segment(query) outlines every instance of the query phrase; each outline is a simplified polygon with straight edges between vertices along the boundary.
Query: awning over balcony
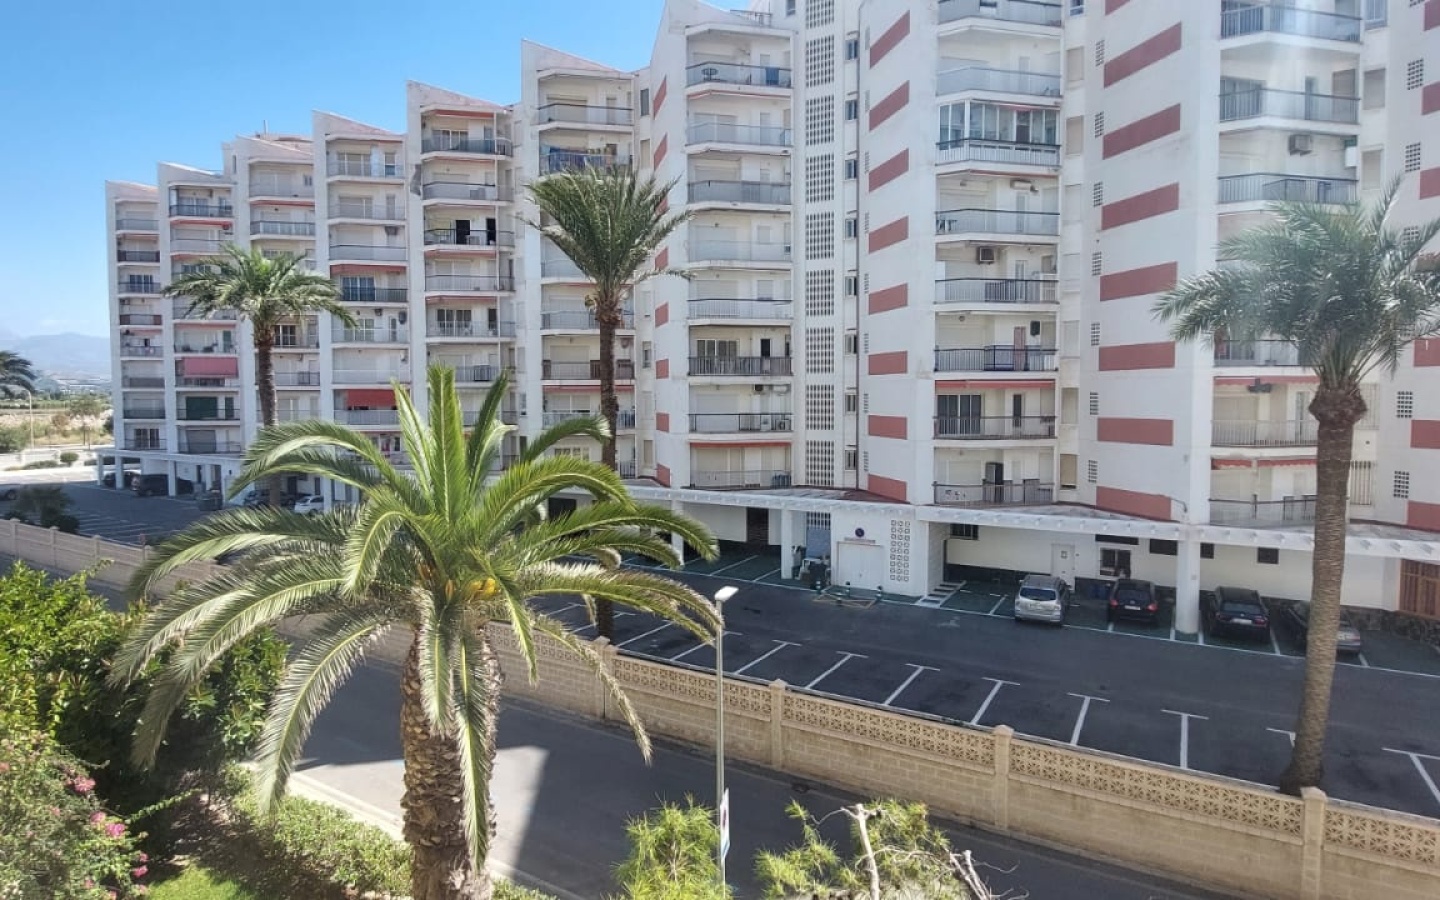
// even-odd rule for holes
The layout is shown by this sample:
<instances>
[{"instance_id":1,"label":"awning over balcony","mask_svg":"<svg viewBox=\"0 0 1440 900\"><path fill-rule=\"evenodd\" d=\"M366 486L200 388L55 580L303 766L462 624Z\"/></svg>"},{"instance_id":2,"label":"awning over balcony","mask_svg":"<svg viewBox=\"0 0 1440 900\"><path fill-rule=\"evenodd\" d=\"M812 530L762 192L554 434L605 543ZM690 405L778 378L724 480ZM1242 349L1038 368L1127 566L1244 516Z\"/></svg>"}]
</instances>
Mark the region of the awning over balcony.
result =
<instances>
[{"instance_id":1,"label":"awning over balcony","mask_svg":"<svg viewBox=\"0 0 1440 900\"><path fill-rule=\"evenodd\" d=\"M972 390L993 389L1019 390L1041 388L1054 385L1054 378L1045 379L1011 380L981 380L977 379L963 380L941 380L935 382L937 389L968 389Z\"/></svg>"},{"instance_id":2,"label":"awning over balcony","mask_svg":"<svg viewBox=\"0 0 1440 900\"><path fill-rule=\"evenodd\" d=\"M788 440L756 440L735 442L697 441L693 440L688 444L692 448L704 449L708 448L721 449L728 449L742 447L791 447L792 441Z\"/></svg>"},{"instance_id":3,"label":"awning over balcony","mask_svg":"<svg viewBox=\"0 0 1440 900\"><path fill-rule=\"evenodd\" d=\"M1225 469L1243 469L1258 468L1314 466L1316 462L1315 456L1307 457L1268 458L1248 459L1212 458L1211 465L1212 470Z\"/></svg>"},{"instance_id":4,"label":"awning over balcony","mask_svg":"<svg viewBox=\"0 0 1440 900\"><path fill-rule=\"evenodd\" d=\"M389 388L380 389L348 389L344 391L344 397L343 406L348 407L372 407L395 408L395 392Z\"/></svg>"},{"instance_id":5,"label":"awning over balcony","mask_svg":"<svg viewBox=\"0 0 1440 900\"><path fill-rule=\"evenodd\" d=\"M224 377L231 378L238 377L238 357L186 357L179 360L177 374L181 377Z\"/></svg>"},{"instance_id":6,"label":"awning over balcony","mask_svg":"<svg viewBox=\"0 0 1440 900\"><path fill-rule=\"evenodd\" d=\"M1265 375L1257 377L1243 376L1224 376L1215 378L1215 384L1227 386L1249 386L1254 384L1257 380L1266 384L1301 384L1314 383L1318 381L1318 376L1313 374L1307 375Z\"/></svg>"}]
</instances>

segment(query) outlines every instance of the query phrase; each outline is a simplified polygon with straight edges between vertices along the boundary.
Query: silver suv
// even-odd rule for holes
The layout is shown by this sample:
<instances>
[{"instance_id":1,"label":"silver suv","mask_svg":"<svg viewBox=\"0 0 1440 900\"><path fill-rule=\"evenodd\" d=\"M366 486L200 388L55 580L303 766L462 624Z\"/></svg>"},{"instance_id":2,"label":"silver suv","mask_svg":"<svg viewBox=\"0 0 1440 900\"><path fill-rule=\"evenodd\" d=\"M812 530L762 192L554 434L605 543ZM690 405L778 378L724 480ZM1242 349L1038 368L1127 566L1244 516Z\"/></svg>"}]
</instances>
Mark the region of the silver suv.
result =
<instances>
[{"instance_id":1,"label":"silver suv","mask_svg":"<svg viewBox=\"0 0 1440 900\"><path fill-rule=\"evenodd\" d=\"M1064 625L1066 611L1071 599L1071 589L1064 580L1052 575L1032 574L1024 578L1016 595L1014 607L1014 618L1018 621L1025 620Z\"/></svg>"}]
</instances>

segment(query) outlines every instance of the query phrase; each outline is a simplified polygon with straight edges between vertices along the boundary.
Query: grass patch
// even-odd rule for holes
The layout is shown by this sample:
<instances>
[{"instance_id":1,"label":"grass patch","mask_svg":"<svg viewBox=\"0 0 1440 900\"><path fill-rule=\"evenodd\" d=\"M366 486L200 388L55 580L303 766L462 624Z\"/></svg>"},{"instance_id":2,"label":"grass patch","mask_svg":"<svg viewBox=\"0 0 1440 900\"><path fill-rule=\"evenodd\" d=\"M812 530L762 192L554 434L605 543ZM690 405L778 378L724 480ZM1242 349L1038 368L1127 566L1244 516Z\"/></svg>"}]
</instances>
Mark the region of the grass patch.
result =
<instances>
[{"instance_id":1,"label":"grass patch","mask_svg":"<svg viewBox=\"0 0 1440 900\"><path fill-rule=\"evenodd\" d=\"M202 866L185 867L176 877L152 885L148 896L153 900L263 900L262 895L253 892L240 883L220 875Z\"/></svg>"}]
</instances>

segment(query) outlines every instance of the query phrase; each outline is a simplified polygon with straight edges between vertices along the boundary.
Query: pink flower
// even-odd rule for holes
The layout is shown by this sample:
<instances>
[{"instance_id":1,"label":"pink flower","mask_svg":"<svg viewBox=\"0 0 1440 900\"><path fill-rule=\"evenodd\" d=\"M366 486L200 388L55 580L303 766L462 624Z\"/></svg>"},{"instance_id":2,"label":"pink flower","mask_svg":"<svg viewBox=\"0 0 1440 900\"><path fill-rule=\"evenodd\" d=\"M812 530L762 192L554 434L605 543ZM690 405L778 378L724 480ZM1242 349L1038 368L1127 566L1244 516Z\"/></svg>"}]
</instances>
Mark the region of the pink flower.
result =
<instances>
[{"instance_id":1,"label":"pink flower","mask_svg":"<svg viewBox=\"0 0 1440 900\"><path fill-rule=\"evenodd\" d=\"M118 838L125 834L126 827L123 823L113 822L105 826L105 833L112 838Z\"/></svg>"},{"instance_id":2,"label":"pink flower","mask_svg":"<svg viewBox=\"0 0 1440 900\"><path fill-rule=\"evenodd\" d=\"M105 822L106 817L104 813L98 811L91 814L89 818L89 822L94 825L99 825Z\"/></svg>"},{"instance_id":3,"label":"pink flower","mask_svg":"<svg viewBox=\"0 0 1440 900\"><path fill-rule=\"evenodd\" d=\"M137 861L140 863L144 863L148 862L148 854L142 851L137 854Z\"/></svg>"},{"instance_id":4,"label":"pink flower","mask_svg":"<svg viewBox=\"0 0 1440 900\"><path fill-rule=\"evenodd\" d=\"M10 769L10 765L8 763L0 762L0 774L8 773Z\"/></svg>"},{"instance_id":5,"label":"pink flower","mask_svg":"<svg viewBox=\"0 0 1440 900\"><path fill-rule=\"evenodd\" d=\"M50 811L52 815L57 817L61 815L61 811L59 807L51 806Z\"/></svg>"},{"instance_id":6,"label":"pink flower","mask_svg":"<svg viewBox=\"0 0 1440 900\"><path fill-rule=\"evenodd\" d=\"M89 794L95 788L95 781L87 777L82 777L71 780L70 786L79 794L84 795Z\"/></svg>"},{"instance_id":7,"label":"pink flower","mask_svg":"<svg viewBox=\"0 0 1440 900\"><path fill-rule=\"evenodd\" d=\"M140 865L131 870L132 878L139 879L145 876L149 869L144 865Z\"/></svg>"}]
</instances>

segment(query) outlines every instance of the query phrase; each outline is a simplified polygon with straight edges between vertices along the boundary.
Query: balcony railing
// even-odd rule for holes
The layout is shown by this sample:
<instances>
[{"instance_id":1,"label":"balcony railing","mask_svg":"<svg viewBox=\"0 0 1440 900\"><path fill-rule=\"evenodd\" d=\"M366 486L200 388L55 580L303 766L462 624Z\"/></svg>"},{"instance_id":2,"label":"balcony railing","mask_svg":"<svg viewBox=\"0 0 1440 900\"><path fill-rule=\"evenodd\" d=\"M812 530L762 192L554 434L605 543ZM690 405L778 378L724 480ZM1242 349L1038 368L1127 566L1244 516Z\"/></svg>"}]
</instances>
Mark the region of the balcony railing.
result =
<instances>
[{"instance_id":1,"label":"balcony railing","mask_svg":"<svg viewBox=\"0 0 1440 900\"><path fill-rule=\"evenodd\" d=\"M542 423L544 427L550 427L574 420L599 417L599 411L578 410L553 410L542 413ZM636 424L636 411L632 409L617 410L616 429L633 430Z\"/></svg>"},{"instance_id":2,"label":"balcony railing","mask_svg":"<svg viewBox=\"0 0 1440 900\"><path fill-rule=\"evenodd\" d=\"M701 61L687 67L687 86L706 84L723 84L780 88L792 88L792 71L788 68L773 66L760 66L717 61Z\"/></svg>"},{"instance_id":3,"label":"balcony railing","mask_svg":"<svg viewBox=\"0 0 1440 900\"><path fill-rule=\"evenodd\" d=\"M515 290L512 276L494 275L446 275L432 274L425 276L425 286L427 291L437 291L507 292Z\"/></svg>"},{"instance_id":4,"label":"balcony railing","mask_svg":"<svg viewBox=\"0 0 1440 900\"><path fill-rule=\"evenodd\" d=\"M574 362L550 360L542 360L542 380L598 380L600 376L600 361L596 360ZM615 379L620 380L634 380L634 362L630 360L617 360L615 362Z\"/></svg>"},{"instance_id":5,"label":"balcony railing","mask_svg":"<svg viewBox=\"0 0 1440 900\"><path fill-rule=\"evenodd\" d=\"M404 207L385 205L377 206L371 203L359 203L351 201L335 201L329 207L329 218L334 219L342 218L400 222L404 220L406 215Z\"/></svg>"},{"instance_id":6,"label":"balcony railing","mask_svg":"<svg viewBox=\"0 0 1440 900\"><path fill-rule=\"evenodd\" d=\"M191 253L216 254L220 252L222 248L231 242L227 240L217 239L187 238L175 238L170 241L170 249L172 253Z\"/></svg>"},{"instance_id":7,"label":"balcony railing","mask_svg":"<svg viewBox=\"0 0 1440 900\"><path fill-rule=\"evenodd\" d=\"M189 377L181 376L176 379L177 388L226 389L235 389L239 387L239 379L230 377L193 376Z\"/></svg>"},{"instance_id":8,"label":"balcony railing","mask_svg":"<svg viewBox=\"0 0 1440 900\"><path fill-rule=\"evenodd\" d=\"M1348 97L1260 88L1230 93L1222 93L1219 98L1219 116L1221 121L1235 121L1265 116L1330 123L1358 124L1360 101L1358 97Z\"/></svg>"},{"instance_id":9,"label":"balcony railing","mask_svg":"<svg viewBox=\"0 0 1440 900\"><path fill-rule=\"evenodd\" d=\"M404 247L398 247L375 245L352 245L333 245L329 247L329 257L331 261L340 260L359 260L404 262L408 250Z\"/></svg>"},{"instance_id":10,"label":"balcony railing","mask_svg":"<svg viewBox=\"0 0 1440 900\"><path fill-rule=\"evenodd\" d=\"M165 378L158 376L124 376L122 379L122 388L148 389L163 389L165 385Z\"/></svg>"},{"instance_id":11,"label":"balcony railing","mask_svg":"<svg viewBox=\"0 0 1440 900\"><path fill-rule=\"evenodd\" d=\"M787 469L759 469L755 470L692 470L692 487L704 489L761 489L782 488L791 487L791 475Z\"/></svg>"},{"instance_id":12,"label":"balcony railing","mask_svg":"<svg viewBox=\"0 0 1440 900\"><path fill-rule=\"evenodd\" d=\"M327 175L333 177L404 178L403 170L399 164L386 164L368 159L352 159L329 157L327 165Z\"/></svg>"},{"instance_id":13,"label":"balcony railing","mask_svg":"<svg viewBox=\"0 0 1440 900\"><path fill-rule=\"evenodd\" d=\"M256 235L305 236L314 236L316 232L315 222L276 221L272 220L252 220L250 234Z\"/></svg>"},{"instance_id":14,"label":"balcony railing","mask_svg":"<svg viewBox=\"0 0 1440 900\"><path fill-rule=\"evenodd\" d=\"M689 181L688 188L688 198L690 203L707 202L728 202L773 205L791 205L791 185L787 183L719 180Z\"/></svg>"},{"instance_id":15,"label":"balcony railing","mask_svg":"<svg viewBox=\"0 0 1440 900\"><path fill-rule=\"evenodd\" d=\"M407 382L411 379L409 370L393 369L380 370L376 369L335 369L332 373L332 382L338 385L388 385L391 381Z\"/></svg>"},{"instance_id":16,"label":"balcony railing","mask_svg":"<svg viewBox=\"0 0 1440 900\"><path fill-rule=\"evenodd\" d=\"M155 314L120 314L118 318L120 326L160 326L162 323L162 316Z\"/></svg>"},{"instance_id":17,"label":"balcony railing","mask_svg":"<svg viewBox=\"0 0 1440 900\"><path fill-rule=\"evenodd\" d=\"M170 216L177 217L232 218L234 213L232 205L213 204L202 202L181 201L170 205L169 210Z\"/></svg>"},{"instance_id":18,"label":"balcony railing","mask_svg":"<svg viewBox=\"0 0 1440 900\"><path fill-rule=\"evenodd\" d=\"M503 137L484 138L432 137L422 138L422 153L443 152L500 156L510 156L514 153L511 140Z\"/></svg>"},{"instance_id":19,"label":"balcony railing","mask_svg":"<svg viewBox=\"0 0 1440 900\"><path fill-rule=\"evenodd\" d=\"M1049 483L1029 482L1015 483L1011 482L997 483L987 483L959 485L935 483L934 488L934 502L938 505L973 506L997 506L1044 505L1053 502L1055 485Z\"/></svg>"},{"instance_id":20,"label":"balcony railing","mask_svg":"<svg viewBox=\"0 0 1440 900\"><path fill-rule=\"evenodd\" d=\"M292 349L314 349L319 347L319 339L318 334L312 332L306 333L285 334L277 336L272 347L279 350Z\"/></svg>"},{"instance_id":21,"label":"balcony railing","mask_svg":"<svg viewBox=\"0 0 1440 900\"><path fill-rule=\"evenodd\" d=\"M152 279L126 279L118 282L118 292L124 294L160 294L164 286Z\"/></svg>"},{"instance_id":22,"label":"balcony railing","mask_svg":"<svg viewBox=\"0 0 1440 900\"><path fill-rule=\"evenodd\" d=\"M506 321L488 322L442 322L427 322L427 337L450 338L505 338L514 337L516 332L515 323Z\"/></svg>"},{"instance_id":23,"label":"balcony railing","mask_svg":"<svg viewBox=\"0 0 1440 900\"><path fill-rule=\"evenodd\" d=\"M120 348L120 355L123 357L138 357L153 358L162 356L164 348L157 346L134 345L121 343Z\"/></svg>"},{"instance_id":24,"label":"balcony railing","mask_svg":"<svg viewBox=\"0 0 1440 900\"><path fill-rule=\"evenodd\" d=\"M190 409L182 408L177 410L176 421L214 421L227 422L239 420L239 411L232 409Z\"/></svg>"},{"instance_id":25,"label":"balcony railing","mask_svg":"<svg viewBox=\"0 0 1440 900\"><path fill-rule=\"evenodd\" d=\"M319 386L321 377L320 371L297 371L295 372L275 372L273 376L276 387L304 387Z\"/></svg>"},{"instance_id":26,"label":"balcony railing","mask_svg":"<svg viewBox=\"0 0 1440 900\"><path fill-rule=\"evenodd\" d=\"M408 328L401 326L386 328L356 328L336 327L332 333L332 340L337 343L404 343L408 341Z\"/></svg>"},{"instance_id":27,"label":"balcony railing","mask_svg":"<svg viewBox=\"0 0 1440 900\"><path fill-rule=\"evenodd\" d=\"M1315 500L1312 496L1274 501L1209 499L1210 523L1220 525L1279 525L1309 523L1315 520Z\"/></svg>"},{"instance_id":28,"label":"balcony railing","mask_svg":"<svg viewBox=\"0 0 1440 900\"><path fill-rule=\"evenodd\" d=\"M229 441L211 441L199 440L192 436L185 436L182 432L182 439L178 448L178 453L192 455L238 455L244 451L244 446L241 442Z\"/></svg>"},{"instance_id":29,"label":"balcony railing","mask_svg":"<svg viewBox=\"0 0 1440 900\"><path fill-rule=\"evenodd\" d=\"M788 376L792 374L793 358L776 356L700 356L689 358L689 376Z\"/></svg>"},{"instance_id":30,"label":"balcony railing","mask_svg":"<svg viewBox=\"0 0 1440 900\"><path fill-rule=\"evenodd\" d=\"M1056 416L936 416L934 420L935 437L947 439L975 440L1032 439L1054 438Z\"/></svg>"},{"instance_id":31,"label":"balcony railing","mask_svg":"<svg viewBox=\"0 0 1440 900\"><path fill-rule=\"evenodd\" d=\"M340 420L345 424L353 426L395 426L399 424L398 410L392 409L370 409L364 410L354 409L340 410Z\"/></svg>"},{"instance_id":32,"label":"balcony railing","mask_svg":"<svg viewBox=\"0 0 1440 900\"><path fill-rule=\"evenodd\" d=\"M131 406L122 408L122 418L129 419L162 420L168 416L165 406Z\"/></svg>"},{"instance_id":33,"label":"balcony railing","mask_svg":"<svg viewBox=\"0 0 1440 900\"><path fill-rule=\"evenodd\" d=\"M252 177L249 183L249 196L253 198L257 197L312 198L316 195L313 184L305 184L299 179L274 175L260 174Z\"/></svg>"},{"instance_id":34,"label":"balcony railing","mask_svg":"<svg viewBox=\"0 0 1440 900\"><path fill-rule=\"evenodd\" d=\"M1296 345L1287 341L1266 339L1251 341L1239 341L1217 340L1213 352L1214 366L1219 367L1284 366L1296 366L1301 365L1299 350Z\"/></svg>"},{"instance_id":35,"label":"balcony railing","mask_svg":"<svg viewBox=\"0 0 1440 900\"><path fill-rule=\"evenodd\" d=\"M706 260L713 261L769 262L788 262L791 258L791 245L787 243L766 243L732 240L696 240L690 254L692 261Z\"/></svg>"},{"instance_id":36,"label":"balcony railing","mask_svg":"<svg viewBox=\"0 0 1440 900\"><path fill-rule=\"evenodd\" d=\"M120 231L139 231L154 232L158 231L158 220L152 218L123 216L116 219L116 229Z\"/></svg>"},{"instance_id":37,"label":"balcony railing","mask_svg":"<svg viewBox=\"0 0 1440 900\"><path fill-rule=\"evenodd\" d=\"M630 165L629 156L541 146L542 173L549 174L587 168L611 168Z\"/></svg>"},{"instance_id":38,"label":"balcony railing","mask_svg":"<svg viewBox=\"0 0 1440 900\"><path fill-rule=\"evenodd\" d=\"M1059 212L986 209L960 209L936 212L936 235L943 236L981 233L988 234L1059 236Z\"/></svg>"},{"instance_id":39,"label":"balcony railing","mask_svg":"<svg viewBox=\"0 0 1440 900\"><path fill-rule=\"evenodd\" d=\"M237 355L237 349L233 343L206 343L200 340L193 343L181 341L174 344L175 353L206 355L210 354L221 355Z\"/></svg>"},{"instance_id":40,"label":"balcony railing","mask_svg":"<svg viewBox=\"0 0 1440 900\"><path fill-rule=\"evenodd\" d=\"M791 129L777 126L757 126L712 122L691 123L687 130L687 139L690 144L707 143L724 143L746 145L777 146L790 146L792 142Z\"/></svg>"},{"instance_id":41,"label":"balcony railing","mask_svg":"<svg viewBox=\"0 0 1440 900\"><path fill-rule=\"evenodd\" d=\"M594 312L590 310L560 310L541 312L541 328L548 330L594 330L599 327ZM619 327L623 329L634 329L634 316L633 311L624 310L621 314L621 323Z\"/></svg>"},{"instance_id":42,"label":"balcony railing","mask_svg":"<svg viewBox=\"0 0 1440 900\"><path fill-rule=\"evenodd\" d=\"M159 250L117 250L117 261L123 263L158 263L160 258Z\"/></svg>"},{"instance_id":43,"label":"balcony railing","mask_svg":"<svg viewBox=\"0 0 1440 900\"><path fill-rule=\"evenodd\" d=\"M946 23L969 17L976 17L1047 26L1059 26L1061 22L1061 6L1057 4L1037 2L1030 0L939 0L939 22Z\"/></svg>"},{"instance_id":44,"label":"balcony railing","mask_svg":"<svg viewBox=\"0 0 1440 900\"><path fill-rule=\"evenodd\" d=\"M935 350L935 372L1054 372L1057 367L1057 352L1055 348L1028 347L1017 348L1013 346L996 345L982 348L940 349Z\"/></svg>"},{"instance_id":45,"label":"balcony railing","mask_svg":"<svg viewBox=\"0 0 1440 900\"><path fill-rule=\"evenodd\" d=\"M1303 9L1288 5L1257 3L1253 5L1221 11L1221 38L1269 32L1346 42L1359 42L1361 30L1361 19L1354 16Z\"/></svg>"},{"instance_id":46,"label":"balcony railing","mask_svg":"<svg viewBox=\"0 0 1440 900\"><path fill-rule=\"evenodd\" d=\"M538 108L538 123L567 123L606 126L631 126L634 118L632 109L582 104L562 103L550 103Z\"/></svg>"},{"instance_id":47,"label":"balcony railing","mask_svg":"<svg viewBox=\"0 0 1440 900\"><path fill-rule=\"evenodd\" d=\"M937 164L968 162L1056 167L1060 166L1060 149L1058 145L972 139L962 139L937 142Z\"/></svg>"},{"instance_id":48,"label":"balcony railing","mask_svg":"<svg viewBox=\"0 0 1440 900\"><path fill-rule=\"evenodd\" d=\"M151 438L127 439L122 441L119 449L127 451L165 451L166 443L162 437Z\"/></svg>"},{"instance_id":49,"label":"balcony railing","mask_svg":"<svg viewBox=\"0 0 1440 900\"><path fill-rule=\"evenodd\" d=\"M191 311L191 303L184 301L173 304L172 313L174 319L194 322L203 321L226 320L235 320L239 317L237 311L229 309L219 310L206 314Z\"/></svg>"},{"instance_id":50,"label":"balcony railing","mask_svg":"<svg viewBox=\"0 0 1440 900\"><path fill-rule=\"evenodd\" d=\"M1358 202L1357 183L1354 179L1317 177L1268 173L1221 176L1218 181L1220 203L1250 202L1294 202L1347 205Z\"/></svg>"},{"instance_id":51,"label":"balcony railing","mask_svg":"<svg viewBox=\"0 0 1440 900\"><path fill-rule=\"evenodd\" d=\"M357 286L342 287L341 294L341 302L360 304L385 303L406 303L408 298L408 288Z\"/></svg>"},{"instance_id":52,"label":"balcony railing","mask_svg":"<svg viewBox=\"0 0 1440 900\"><path fill-rule=\"evenodd\" d=\"M456 383L488 383L494 381L499 375L500 367L492 365L485 365L459 364L454 366L455 377Z\"/></svg>"},{"instance_id":53,"label":"balcony railing","mask_svg":"<svg viewBox=\"0 0 1440 900\"><path fill-rule=\"evenodd\" d=\"M1218 447L1274 447L1315 445L1317 438L1317 421L1311 418L1297 420L1269 421L1245 420L1214 420L1212 424L1212 445Z\"/></svg>"},{"instance_id":54,"label":"balcony railing","mask_svg":"<svg viewBox=\"0 0 1440 900\"><path fill-rule=\"evenodd\" d=\"M688 302L686 309L688 319L716 318L721 319L743 319L784 320L793 318L793 304L788 300L766 299L695 299Z\"/></svg>"},{"instance_id":55,"label":"balcony railing","mask_svg":"<svg viewBox=\"0 0 1440 900\"><path fill-rule=\"evenodd\" d=\"M541 277L555 277L581 279L588 280L575 263L567 257L542 258L541 267Z\"/></svg>"},{"instance_id":56,"label":"balcony railing","mask_svg":"<svg viewBox=\"0 0 1440 900\"><path fill-rule=\"evenodd\" d=\"M515 239L514 233L510 231L500 231L460 232L453 228L425 229L424 236L424 245L449 245L479 247L501 247L510 248L514 247Z\"/></svg>"},{"instance_id":57,"label":"balcony railing","mask_svg":"<svg viewBox=\"0 0 1440 900\"><path fill-rule=\"evenodd\" d=\"M937 77L937 94L943 95L967 91L979 91L1059 98L1061 93L1061 76L1057 74L1007 70L971 66L940 72Z\"/></svg>"},{"instance_id":58,"label":"balcony railing","mask_svg":"<svg viewBox=\"0 0 1440 900\"><path fill-rule=\"evenodd\" d=\"M460 182L430 182L421 186L421 199L444 199L466 201L499 202L510 202L513 198L513 192L507 188L503 188L492 184L476 184Z\"/></svg>"},{"instance_id":59,"label":"balcony railing","mask_svg":"<svg viewBox=\"0 0 1440 900\"><path fill-rule=\"evenodd\" d=\"M716 434L741 433L787 433L793 430L793 413L789 411L782 412L704 413L690 415L689 431L693 433Z\"/></svg>"}]
</instances>

